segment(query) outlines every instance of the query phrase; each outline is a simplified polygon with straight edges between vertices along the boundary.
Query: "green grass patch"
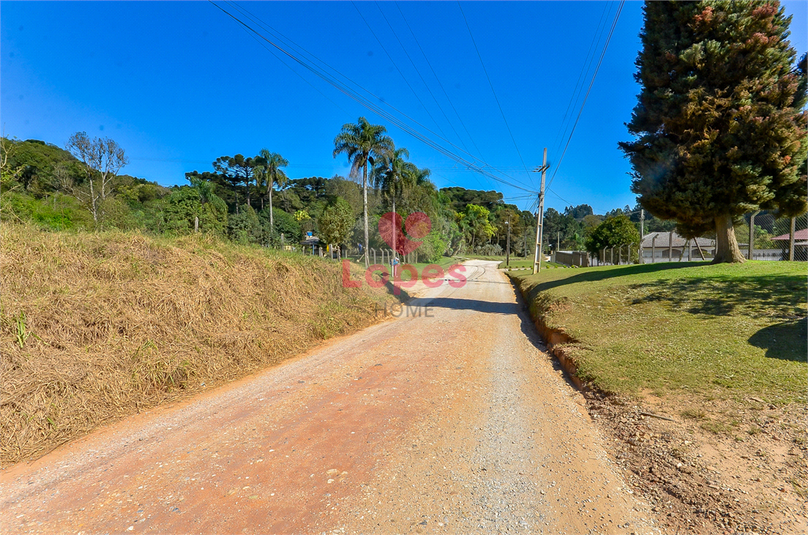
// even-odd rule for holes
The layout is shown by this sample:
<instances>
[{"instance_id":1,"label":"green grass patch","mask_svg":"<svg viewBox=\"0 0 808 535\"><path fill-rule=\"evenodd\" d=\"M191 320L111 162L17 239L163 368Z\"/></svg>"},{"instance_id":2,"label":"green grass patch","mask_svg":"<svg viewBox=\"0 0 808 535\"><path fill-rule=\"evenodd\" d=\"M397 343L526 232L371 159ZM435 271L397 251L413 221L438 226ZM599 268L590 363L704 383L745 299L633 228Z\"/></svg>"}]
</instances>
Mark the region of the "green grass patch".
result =
<instances>
[{"instance_id":1,"label":"green grass patch","mask_svg":"<svg viewBox=\"0 0 808 535\"><path fill-rule=\"evenodd\" d=\"M794 262L749 262L739 265L719 265L682 263L548 270L536 275L510 273L528 297L532 313L543 316L548 327L562 329L576 341L567 349L578 366L578 375L604 391L633 396L648 391L661 396L674 393L696 401L730 400L741 401L752 395L778 405L806 401L807 380L806 303L806 264ZM701 412L695 409L684 418L701 419Z\"/></svg>"}]
</instances>

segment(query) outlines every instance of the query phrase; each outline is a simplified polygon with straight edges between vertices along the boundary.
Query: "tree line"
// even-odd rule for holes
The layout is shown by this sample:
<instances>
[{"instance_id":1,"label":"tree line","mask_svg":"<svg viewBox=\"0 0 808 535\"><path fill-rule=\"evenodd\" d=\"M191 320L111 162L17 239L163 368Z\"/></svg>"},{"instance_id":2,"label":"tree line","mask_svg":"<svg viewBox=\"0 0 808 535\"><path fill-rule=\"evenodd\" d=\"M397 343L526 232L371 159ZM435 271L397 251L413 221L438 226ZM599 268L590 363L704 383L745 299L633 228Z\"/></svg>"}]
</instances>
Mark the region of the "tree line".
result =
<instances>
[{"instance_id":1,"label":"tree line","mask_svg":"<svg viewBox=\"0 0 808 535\"><path fill-rule=\"evenodd\" d=\"M287 245L297 247L307 231L322 238L324 243L351 247L389 247L378 234L378 221L382 214L393 209L405 219L408 213L425 212L432 222L432 229L418 253L434 260L444 254L500 254L505 246L505 220L511 225L514 253L530 254L530 235L535 232L534 215L504 202L501 192L467 190L463 188L436 189L429 171L410 162L408 149L395 147L389 139L389 152L375 146L364 152L363 130L383 130L361 119L353 133L344 127L335 141L334 157L346 154L353 167L349 176L289 178L283 169L290 164L280 154L264 149L252 157L241 154L221 156L211 163L211 170L186 172L186 185L168 187L121 172L129 162L124 149L110 138L92 138L83 132L77 132L61 147L39 140L1 139L0 219L7 222L29 221L51 230L134 230L157 234L181 235L200 231L239 243L276 247ZM368 220L368 239L365 243L365 212Z\"/></svg>"}]
</instances>

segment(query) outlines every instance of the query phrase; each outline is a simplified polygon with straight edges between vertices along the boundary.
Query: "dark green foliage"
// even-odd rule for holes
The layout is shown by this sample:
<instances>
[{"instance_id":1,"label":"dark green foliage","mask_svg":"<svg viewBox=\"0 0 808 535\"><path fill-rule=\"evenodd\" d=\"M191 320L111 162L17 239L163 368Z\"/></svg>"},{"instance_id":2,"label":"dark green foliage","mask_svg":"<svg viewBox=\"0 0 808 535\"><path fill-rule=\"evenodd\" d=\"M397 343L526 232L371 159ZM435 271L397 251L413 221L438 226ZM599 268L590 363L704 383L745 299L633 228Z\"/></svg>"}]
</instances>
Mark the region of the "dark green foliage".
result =
<instances>
[{"instance_id":1,"label":"dark green foliage","mask_svg":"<svg viewBox=\"0 0 808 535\"><path fill-rule=\"evenodd\" d=\"M38 140L28 140L21 142L13 140L4 139L4 143L11 145L7 164L9 168L14 170L16 180L23 190L37 197L41 197L58 189L58 183L56 169L73 176L80 176L80 171L77 166L78 162L70 153L54 145Z\"/></svg>"},{"instance_id":2,"label":"dark green foliage","mask_svg":"<svg viewBox=\"0 0 808 535\"><path fill-rule=\"evenodd\" d=\"M579 221L581 221L587 216L594 215L594 212L591 206L587 204L581 204L581 205L566 207L564 214L570 216Z\"/></svg>"},{"instance_id":3,"label":"dark green foliage","mask_svg":"<svg viewBox=\"0 0 808 535\"><path fill-rule=\"evenodd\" d=\"M198 218L200 232L211 232L217 234L223 234L228 224L227 208L224 202L213 194L203 202L197 189L189 186L182 186L173 190L171 194L164 201L163 207L164 221L164 231L182 234L193 232L195 225L195 219Z\"/></svg>"},{"instance_id":4,"label":"dark green foliage","mask_svg":"<svg viewBox=\"0 0 808 535\"><path fill-rule=\"evenodd\" d=\"M448 188L441 188L440 192L445 195L449 202L451 209L457 212L462 212L468 204L475 204L484 207L490 211L495 209L496 206L503 204L503 197L502 193L495 191L487 191L471 190L460 187L450 187Z\"/></svg>"},{"instance_id":5,"label":"dark green foliage","mask_svg":"<svg viewBox=\"0 0 808 535\"><path fill-rule=\"evenodd\" d=\"M599 255L600 251L605 247L615 247L628 245L632 245L636 250L639 246L640 238L639 232L635 226L626 215L620 215L608 218L594 229L590 235L586 240L585 245L587 251L594 255Z\"/></svg>"},{"instance_id":6,"label":"dark green foliage","mask_svg":"<svg viewBox=\"0 0 808 535\"><path fill-rule=\"evenodd\" d=\"M245 204L241 206L239 212L229 215L227 222L227 236L234 242L240 244L259 244L265 241L265 230L258 216L251 206Z\"/></svg>"},{"instance_id":7,"label":"dark green foliage","mask_svg":"<svg viewBox=\"0 0 808 535\"><path fill-rule=\"evenodd\" d=\"M354 214L349 204L343 199L338 197L324 209L319 221L320 238L327 244L341 245L347 243L355 222Z\"/></svg>"},{"instance_id":8,"label":"dark green foliage","mask_svg":"<svg viewBox=\"0 0 808 535\"><path fill-rule=\"evenodd\" d=\"M269 211L268 208L258 213L259 218L266 233L270 235L271 244L276 246L285 245L296 245L302 238L302 232L300 223L296 221L293 215L279 209L274 209L274 233L269 233ZM283 234L283 240L280 239Z\"/></svg>"},{"instance_id":9,"label":"dark green foliage","mask_svg":"<svg viewBox=\"0 0 808 535\"><path fill-rule=\"evenodd\" d=\"M796 53L787 40L790 20L777 2L702 1L698 2L648 2L645 6L645 26L641 35L643 47L637 60L637 80L643 87L628 127L635 140L620 144L634 167L633 189L642 205L659 218L677 220L679 232L690 238L712 230L717 231L719 261L738 261L737 245L727 241L732 221L747 212L763 209L778 210L790 216L806 211L806 175L800 173L806 157L806 114L800 110L805 102L805 61L796 69Z\"/></svg>"}]
</instances>

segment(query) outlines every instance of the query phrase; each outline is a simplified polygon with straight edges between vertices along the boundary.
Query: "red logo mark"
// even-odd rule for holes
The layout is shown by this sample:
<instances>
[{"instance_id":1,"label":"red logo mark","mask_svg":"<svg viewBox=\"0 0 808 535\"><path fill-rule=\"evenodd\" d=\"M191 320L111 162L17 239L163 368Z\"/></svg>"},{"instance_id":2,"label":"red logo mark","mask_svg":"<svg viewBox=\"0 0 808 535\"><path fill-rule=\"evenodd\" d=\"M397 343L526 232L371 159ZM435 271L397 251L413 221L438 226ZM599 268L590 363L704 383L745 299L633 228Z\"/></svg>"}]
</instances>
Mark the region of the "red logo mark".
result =
<instances>
[{"instance_id":1,"label":"red logo mark","mask_svg":"<svg viewBox=\"0 0 808 535\"><path fill-rule=\"evenodd\" d=\"M407 217L406 221L402 221L402 217L398 213L388 212L383 215L379 221L378 227L380 235L389 246L399 254L408 254L416 250L423 242L408 238L422 239L427 236L431 230L431 220L424 212L416 212L411 214ZM402 231L402 222L404 228Z\"/></svg>"}]
</instances>

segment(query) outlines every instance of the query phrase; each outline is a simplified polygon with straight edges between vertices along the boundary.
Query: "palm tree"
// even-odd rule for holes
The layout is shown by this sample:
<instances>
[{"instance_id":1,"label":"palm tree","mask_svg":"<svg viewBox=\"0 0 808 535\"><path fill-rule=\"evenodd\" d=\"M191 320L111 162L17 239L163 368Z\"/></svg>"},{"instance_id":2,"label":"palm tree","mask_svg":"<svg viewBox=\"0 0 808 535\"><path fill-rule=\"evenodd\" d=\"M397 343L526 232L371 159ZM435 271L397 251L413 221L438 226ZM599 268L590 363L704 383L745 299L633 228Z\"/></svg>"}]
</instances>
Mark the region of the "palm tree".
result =
<instances>
[{"instance_id":1,"label":"palm tree","mask_svg":"<svg viewBox=\"0 0 808 535\"><path fill-rule=\"evenodd\" d=\"M406 184L404 182L411 167L416 167L404 159L409 157L409 151L405 148L394 149L389 153L382 157L380 164L374 168L371 176L374 187L378 188L385 192L392 202L392 211L396 212L395 205L396 199L404 188Z\"/></svg>"},{"instance_id":2,"label":"palm tree","mask_svg":"<svg viewBox=\"0 0 808 535\"><path fill-rule=\"evenodd\" d=\"M372 175L374 187L380 189L385 192L392 202L392 210L393 216L392 223L396 225L396 198L400 193L404 185L403 180L407 171L409 166L416 167L404 159L409 157L409 151L405 148L395 149L391 146L391 151L383 156L379 165L374 168ZM398 229L394 229L392 237L393 241L392 246L394 251L397 251L397 239Z\"/></svg>"},{"instance_id":3,"label":"palm tree","mask_svg":"<svg viewBox=\"0 0 808 535\"><path fill-rule=\"evenodd\" d=\"M369 243L368 234L368 203L367 198L368 176L368 164L373 166L376 161L393 151L393 140L385 134L386 128L380 125L371 125L365 117L360 117L357 124L348 123L343 125L341 130L334 140L335 148L332 155L336 158L340 153L346 153L351 166L351 176L355 177L362 168L364 235L364 251L365 267L369 265L367 252Z\"/></svg>"},{"instance_id":4,"label":"palm tree","mask_svg":"<svg viewBox=\"0 0 808 535\"><path fill-rule=\"evenodd\" d=\"M288 177L281 168L289 165L289 162L279 154L271 152L265 148L260 151L259 155L261 167L261 171L256 173L257 182L263 178L266 182L266 193L268 200L270 212L270 229L274 234L274 221L272 199L273 186L276 182L281 188L287 183Z\"/></svg>"}]
</instances>

